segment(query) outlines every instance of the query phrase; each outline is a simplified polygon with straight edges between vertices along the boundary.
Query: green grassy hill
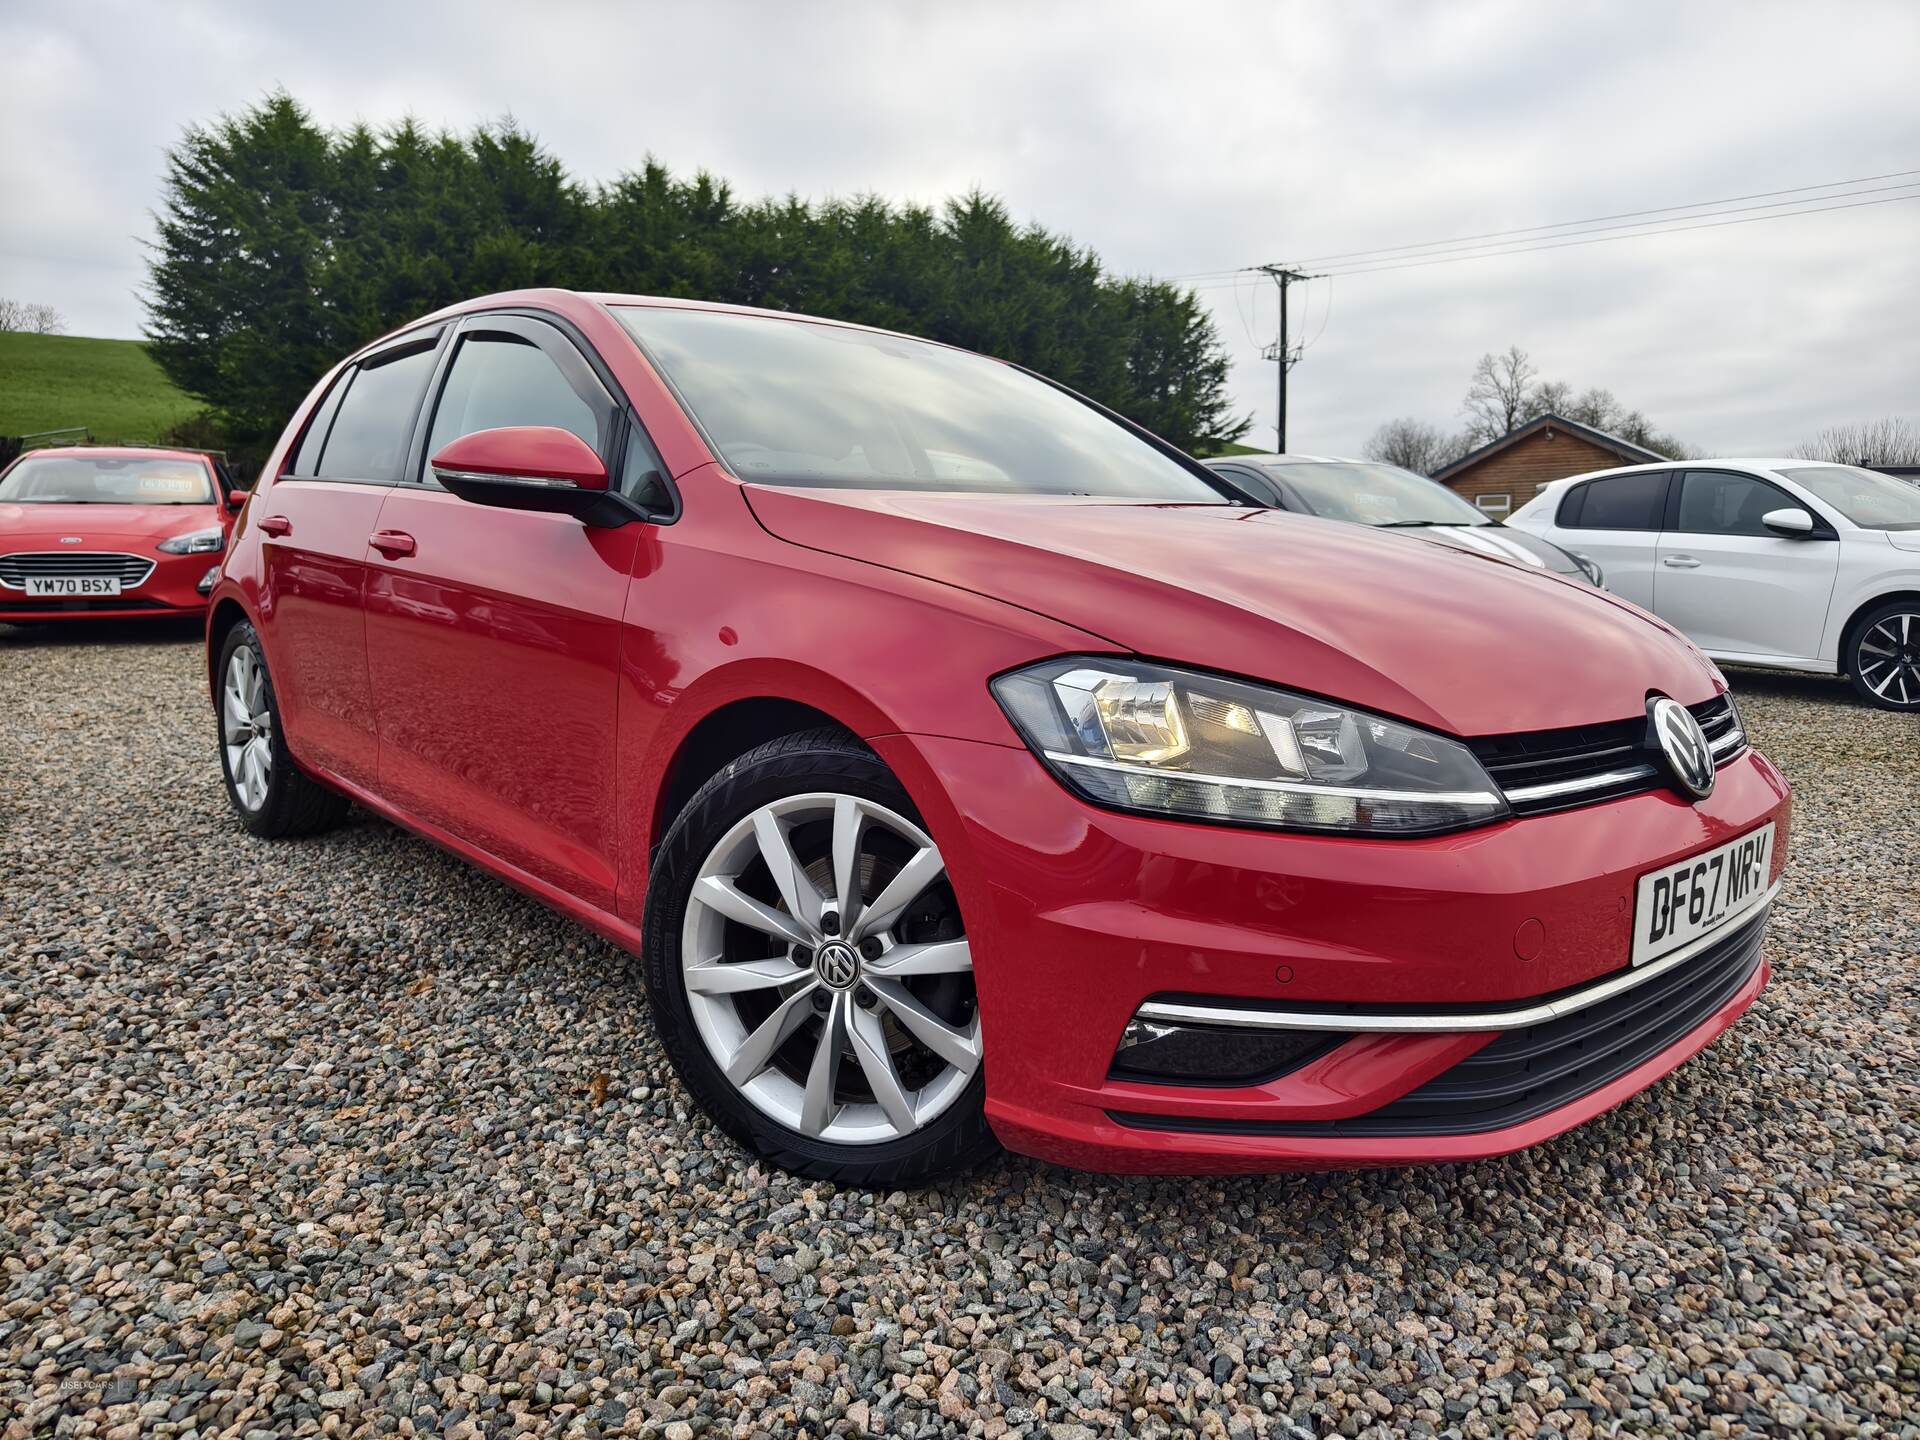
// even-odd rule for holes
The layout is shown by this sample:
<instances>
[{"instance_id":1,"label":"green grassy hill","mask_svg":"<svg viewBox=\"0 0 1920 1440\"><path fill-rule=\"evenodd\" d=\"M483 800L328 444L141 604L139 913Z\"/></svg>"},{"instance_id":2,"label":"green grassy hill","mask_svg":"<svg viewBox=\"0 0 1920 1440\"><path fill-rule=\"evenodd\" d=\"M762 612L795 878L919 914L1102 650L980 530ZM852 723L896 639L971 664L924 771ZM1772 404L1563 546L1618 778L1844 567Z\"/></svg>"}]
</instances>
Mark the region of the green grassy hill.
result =
<instances>
[{"instance_id":1,"label":"green grassy hill","mask_svg":"<svg viewBox=\"0 0 1920 1440\"><path fill-rule=\"evenodd\" d=\"M139 341L0 333L0 435L14 436L77 426L88 428L99 443L152 442L201 407L167 380Z\"/></svg>"}]
</instances>

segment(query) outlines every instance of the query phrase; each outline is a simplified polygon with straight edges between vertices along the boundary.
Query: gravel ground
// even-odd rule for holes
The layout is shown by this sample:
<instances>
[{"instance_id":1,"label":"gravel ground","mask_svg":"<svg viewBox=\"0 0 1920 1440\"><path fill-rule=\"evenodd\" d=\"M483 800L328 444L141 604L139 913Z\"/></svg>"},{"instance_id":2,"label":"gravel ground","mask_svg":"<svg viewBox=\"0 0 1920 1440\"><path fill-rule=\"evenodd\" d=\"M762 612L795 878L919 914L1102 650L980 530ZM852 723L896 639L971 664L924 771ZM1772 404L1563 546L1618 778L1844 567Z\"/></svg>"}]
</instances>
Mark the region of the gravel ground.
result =
<instances>
[{"instance_id":1,"label":"gravel ground","mask_svg":"<svg viewBox=\"0 0 1920 1440\"><path fill-rule=\"evenodd\" d=\"M1776 1433L1920 1435L1920 1338L1914 1331L1920 1096L1913 1010L1920 935L1920 724L1860 707L1833 681L1736 676L1750 723L1800 791L1794 869L1771 932L1775 983L1735 1031L1650 1093L1536 1152L1473 1166L1298 1178L1162 1181L1093 1178L1013 1158L933 1193L871 1195L806 1184L755 1166L683 1102L616 951L423 844L367 819L309 843L257 844L227 818L191 635L30 636L0 630L0 1435L193 1435L804 1434L1604 1435Z\"/></svg>"}]
</instances>

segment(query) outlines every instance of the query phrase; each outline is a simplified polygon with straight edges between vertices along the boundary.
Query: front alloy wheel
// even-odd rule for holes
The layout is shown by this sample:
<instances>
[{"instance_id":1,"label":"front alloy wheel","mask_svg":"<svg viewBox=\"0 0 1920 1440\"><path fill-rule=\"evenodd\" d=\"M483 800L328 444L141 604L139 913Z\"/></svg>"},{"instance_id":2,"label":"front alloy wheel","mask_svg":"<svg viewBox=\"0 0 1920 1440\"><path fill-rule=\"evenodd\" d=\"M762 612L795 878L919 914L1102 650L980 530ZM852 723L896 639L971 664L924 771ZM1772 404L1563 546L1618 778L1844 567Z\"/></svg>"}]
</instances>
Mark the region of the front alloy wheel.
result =
<instances>
[{"instance_id":1,"label":"front alloy wheel","mask_svg":"<svg viewBox=\"0 0 1920 1440\"><path fill-rule=\"evenodd\" d=\"M648 977L664 1042L689 1086L730 1133L787 1169L857 1183L912 1183L970 1162L990 1144L982 1121L981 1028L970 946L943 859L878 759L850 738L830 731L775 742L733 764L691 801L664 845L655 897L670 896L649 911ZM812 740L823 748L795 753L794 740Z\"/></svg>"}]
</instances>

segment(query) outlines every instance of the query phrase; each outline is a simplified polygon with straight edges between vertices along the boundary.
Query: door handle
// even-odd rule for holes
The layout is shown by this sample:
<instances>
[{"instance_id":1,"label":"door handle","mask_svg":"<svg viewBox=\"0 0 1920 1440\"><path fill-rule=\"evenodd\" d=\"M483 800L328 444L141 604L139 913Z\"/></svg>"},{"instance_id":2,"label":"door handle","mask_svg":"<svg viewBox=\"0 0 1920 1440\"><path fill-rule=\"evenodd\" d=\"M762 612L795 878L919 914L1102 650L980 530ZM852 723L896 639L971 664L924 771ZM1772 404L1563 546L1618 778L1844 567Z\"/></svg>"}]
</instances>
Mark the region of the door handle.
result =
<instances>
[{"instance_id":1,"label":"door handle","mask_svg":"<svg viewBox=\"0 0 1920 1440\"><path fill-rule=\"evenodd\" d=\"M1675 555L1673 556L1663 557L1662 564L1670 568L1686 569L1699 568L1701 563L1698 559L1688 555Z\"/></svg>"},{"instance_id":2,"label":"door handle","mask_svg":"<svg viewBox=\"0 0 1920 1440\"><path fill-rule=\"evenodd\" d=\"M258 527L263 534L276 537L283 537L290 534L292 528L290 520L282 515L268 515L257 521Z\"/></svg>"},{"instance_id":3,"label":"door handle","mask_svg":"<svg viewBox=\"0 0 1920 1440\"><path fill-rule=\"evenodd\" d=\"M373 533L369 542L373 548L390 558L415 554L416 546L415 538L405 532L394 530L382 530Z\"/></svg>"}]
</instances>

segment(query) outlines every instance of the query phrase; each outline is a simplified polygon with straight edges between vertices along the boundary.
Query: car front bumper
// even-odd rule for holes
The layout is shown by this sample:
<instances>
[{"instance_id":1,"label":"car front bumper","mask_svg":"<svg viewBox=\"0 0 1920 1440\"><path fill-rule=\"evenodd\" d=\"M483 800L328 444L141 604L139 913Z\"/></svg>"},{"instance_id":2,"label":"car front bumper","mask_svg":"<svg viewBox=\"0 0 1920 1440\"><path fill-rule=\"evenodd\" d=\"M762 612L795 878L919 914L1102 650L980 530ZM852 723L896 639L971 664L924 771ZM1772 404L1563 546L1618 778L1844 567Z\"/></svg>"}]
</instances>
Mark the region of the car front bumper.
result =
<instances>
[{"instance_id":1,"label":"car front bumper","mask_svg":"<svg viewBox=\"0 0 1920 1440\"><path fill-rule=\"evenodd\" d=\"M889 736L872 741L920 801L941 842L967 921L983 1018L988 1120L1009 1148L1082 1168L1123 1172L1280 1171L1456 1161L1522 1149L1578 1125L1668 1073L1726 1029L1765 986L1764 906L1715 934L1751 927L1749 950L1721 955L1714 985L1688 961L1673 974L1696 979L1681 1030L1642 1028L1620 1065L1574 1076L1532 1104L1482 1106L1482 1121L1436 1114L1428 1100L1476 1072L1504 1088L1534 1061L1502 1062L1541 1023L1540 1002L1604 986L1626 973L1638 876L1773 821L1778 826L1768 884L1776 884L1789 847L1790 789L1772 765L1752 750L1721 766L1713 795L1695 804L1664 790L1428 839L1377 840L1263 832L1110 813L1074 798L1023 749L929 736ZM1419 1029L1331 1035L1332 1047L1269 1079L1218 1085L1119 1078L1114 1055L1142 1006L1159 1003L1239 1011L1344 1007L1409 1015L1499 1011L1512 1030ZM1432 1123L1392 1123L1425 1105Z\"/></svg>"},{"instance_id":2,"label":"car front bumper","mask_svg":"<svg viewBox=\"0 0 1920 1440\"><path fill-rule=\"evenodd\" d=\"M223 557L218 552L181 555L162 554L149 548L129 546L118 552L154 561L153 570L138 584L124 588L119 596L94 599L44 599L27 597L23 591L0 584L0 623L31 623L100 620L179 619L205 616L209 595L200 587ZM49 549L44 545L26 547L37 552Z\"/></svg>"}]
</instances>

